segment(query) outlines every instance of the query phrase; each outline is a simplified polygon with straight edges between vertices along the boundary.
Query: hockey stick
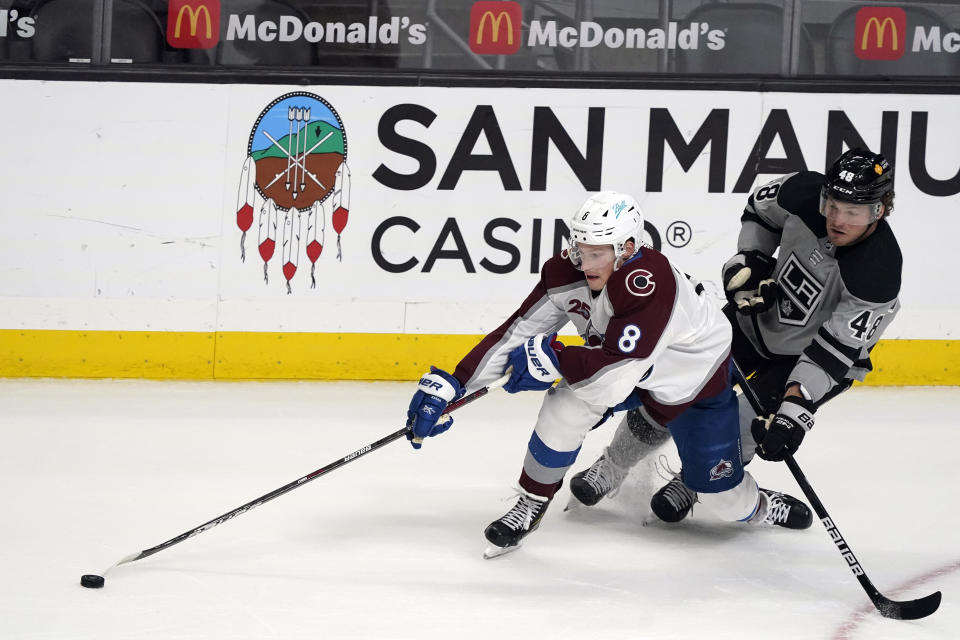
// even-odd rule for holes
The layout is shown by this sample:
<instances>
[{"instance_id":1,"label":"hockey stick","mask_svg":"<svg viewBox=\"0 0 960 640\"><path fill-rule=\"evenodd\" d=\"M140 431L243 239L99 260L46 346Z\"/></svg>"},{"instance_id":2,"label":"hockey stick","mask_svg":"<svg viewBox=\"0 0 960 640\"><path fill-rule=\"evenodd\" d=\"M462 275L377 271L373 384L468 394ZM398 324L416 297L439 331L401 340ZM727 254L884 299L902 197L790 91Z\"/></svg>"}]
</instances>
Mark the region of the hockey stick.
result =
<instances>
[{"instance_id":1,"label":"hockey stick","mask_svg":"<svg viewBox=\"0 0 960 640\"><path fill-rule=\"evenodd\" d=\"M785 452L784 459L789 469L827 531L870 599L882 616L893 619L912 620L923 618L932 614L939 608L942 592L938 591L918 599L907 601L894 601L880 593L866 574L860 563L812 488L798 464L790 453ZM736 361L731 359L734 372L741 389L757 415L762 415L766 413L759 399L751 387Z\"/></svg>"},{"instance_id":2,"label":"hockey stick","mask_svg":"<svg viewBox=\"0 0 960 640\"><path fill-rule=\"evenodd\" d=\"M404 427L333 462L220 516L151 548L128 555L103 572L103 576L113 568L148 557L215 527L235 517L247 512L322 476L358 459L363 456L405 436L408 430ZM446 415L484 396L491 391L504 385L510 378L511 370L486 386L470 394L448 404L442 415Z\"/></svg>"}]
</instances>

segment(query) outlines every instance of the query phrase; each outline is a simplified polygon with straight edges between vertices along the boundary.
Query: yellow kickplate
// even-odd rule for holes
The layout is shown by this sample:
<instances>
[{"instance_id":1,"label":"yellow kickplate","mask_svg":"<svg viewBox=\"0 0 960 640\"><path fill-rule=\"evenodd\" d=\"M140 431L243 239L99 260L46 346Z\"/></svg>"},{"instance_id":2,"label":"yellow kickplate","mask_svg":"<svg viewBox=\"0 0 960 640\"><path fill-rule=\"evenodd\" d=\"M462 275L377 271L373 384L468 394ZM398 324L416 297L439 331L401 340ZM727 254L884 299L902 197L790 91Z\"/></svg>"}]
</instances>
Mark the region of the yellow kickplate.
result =
<instances>
[{"instance_id":1,"label":"yellow kickplate","mask_svg":"<svg viewBox=\"0 0 960 640\"><path fill-rule=\"evenodd\" d=\"M478 335L321 333L76 331L35 330L0 330L0 377L152 378L157 379L316 379L347 380L415 380L433 364L449 371L483 337ZM960 385L960 354L951 341L935 340L882 340L873 351L874 370L867 378L867 385ZM560 338L571 345L579 342L574 336Z\"/></svg>"}]
</instances>

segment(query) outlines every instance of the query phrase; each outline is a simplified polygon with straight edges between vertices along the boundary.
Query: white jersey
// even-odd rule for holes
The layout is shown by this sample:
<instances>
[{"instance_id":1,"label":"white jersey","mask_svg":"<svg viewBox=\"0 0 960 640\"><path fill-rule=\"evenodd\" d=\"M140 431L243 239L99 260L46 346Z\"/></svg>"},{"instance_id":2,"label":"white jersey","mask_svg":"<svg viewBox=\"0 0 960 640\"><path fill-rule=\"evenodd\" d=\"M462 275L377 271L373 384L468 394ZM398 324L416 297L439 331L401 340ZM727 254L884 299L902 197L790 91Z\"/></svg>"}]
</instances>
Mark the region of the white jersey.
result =
<instances>
[{"instance_id":1,"label":"white jersey","mask_svg":"<svg viewBox=\"0 0 960 640\"><path fill-rule=\"evenodd\" d=\"M697 293L693 284L670 264L665 255L645 246L612 275L603 290L594 296L581 272L562 254L549 259L543 268L540 281L518 310L496 330L490 334L462 360L453 373L470 390L486 384L502 374L510 351L532 334L555 332L571 320L586 343L582 346L567 346L559 355L559 366L564 379L580 400L594 406L613 407L639 388L648 394L644 402L654 419L664 425L675 413L668 407L688 404L705 391L718 394L726 380L725 362L729 355L732 331L713 299Z\"/></svg>"}]
</instances>

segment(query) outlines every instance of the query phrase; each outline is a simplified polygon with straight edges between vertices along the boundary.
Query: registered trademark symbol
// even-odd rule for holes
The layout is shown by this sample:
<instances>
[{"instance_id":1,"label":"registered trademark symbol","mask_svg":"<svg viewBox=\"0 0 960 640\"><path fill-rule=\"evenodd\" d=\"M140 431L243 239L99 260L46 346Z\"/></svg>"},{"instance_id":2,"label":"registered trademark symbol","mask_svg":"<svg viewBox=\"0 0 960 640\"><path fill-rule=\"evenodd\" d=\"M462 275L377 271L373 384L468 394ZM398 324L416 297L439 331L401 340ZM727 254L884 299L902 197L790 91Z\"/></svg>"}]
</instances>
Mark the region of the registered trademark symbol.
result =
<instances>
[{"instance_id":1,"label":"registered trademark symbol","mask_svg":"<svg viewBox=\"0 0 960 640\"><path fill-rule=\"evenodd\" d=\"M691 241L692 235L692 230L689 224L683 221L675 221L670 224L666 231L666 239L669 244L677 249L685 246Z\"/></svg>"}]
</instances>

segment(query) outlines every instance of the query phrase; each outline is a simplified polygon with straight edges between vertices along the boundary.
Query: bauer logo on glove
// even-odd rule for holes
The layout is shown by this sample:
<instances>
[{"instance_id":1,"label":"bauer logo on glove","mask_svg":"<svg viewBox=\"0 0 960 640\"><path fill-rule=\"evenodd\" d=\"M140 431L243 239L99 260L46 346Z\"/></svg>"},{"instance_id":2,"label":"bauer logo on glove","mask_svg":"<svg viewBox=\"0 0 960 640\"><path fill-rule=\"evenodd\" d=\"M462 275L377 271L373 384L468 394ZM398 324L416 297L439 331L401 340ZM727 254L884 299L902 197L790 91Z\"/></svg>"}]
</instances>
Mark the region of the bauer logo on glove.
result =
<instances>
[{"instance_id":1,"label":"bauer logo on glove","mask_svg":"<svg viewBox=\"0 0 960 640\"><path fill-rule=\"evenodd\" d=\"M799 448L807 431L813 428L814 423L815 404L801 397L789 396L783 400L777 413L767 418L755 418L751 425L751 432L757 444L756 453L765 460L776 461L783 460L785 453L794 454Z\"/></svg>"},{"instance_id":2,"label":"bauer logo on glove","mask_svg":"<svg viewBox=\"0 0 960 640\"><path fill-rule=\"evenodd\" d=\"M526 354L528 365L528 370L532 376L543 382L550 382L551 384L561 376L557 367L554 363L556 359L552 349L548 347L549 356L544 350L543 346L538 341L539 336L535 336L528 339L526 343ZM557 335L554 334L550 339L555 341Z\"/></svg>"},{"instance_id":3,"label":"bauer logo on glove","mask_svg":"<svg viewBox=\"0 0 960 640\"><path fill-rule=\"evenodd\" d=\"M513 349L508 358L507 368L512 367L512 376L503 388L510 393L531 390L544 390L550 388L556 380L562 377L559 367L558 355L564 345L556 340L556 334L546 335L541 333L529 338L521 345Z\"/></svg>"}]
</instances>

